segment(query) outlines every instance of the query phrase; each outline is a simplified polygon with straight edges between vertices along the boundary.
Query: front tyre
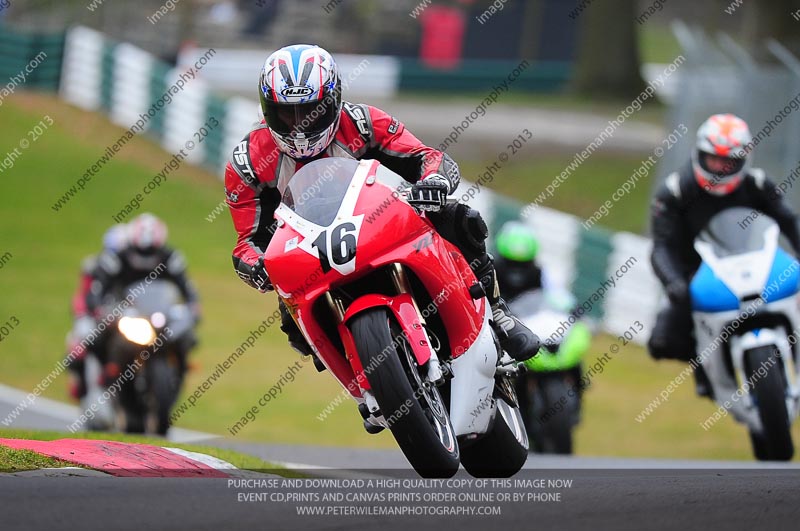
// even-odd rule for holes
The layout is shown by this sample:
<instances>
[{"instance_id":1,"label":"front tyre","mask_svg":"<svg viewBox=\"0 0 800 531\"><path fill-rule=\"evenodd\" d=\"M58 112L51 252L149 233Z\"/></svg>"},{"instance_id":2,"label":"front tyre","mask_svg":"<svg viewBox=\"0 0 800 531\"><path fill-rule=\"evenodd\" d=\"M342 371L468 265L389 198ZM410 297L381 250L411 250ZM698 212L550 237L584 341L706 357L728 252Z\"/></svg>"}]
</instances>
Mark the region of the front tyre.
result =
<instances>
[{"instance_id":1,"label":"front tyre","mask_svg":"<svg viewBox=\"0 0 800 531\"><path fill-rule=\"evenodd\" d=\"M762 434L750 430L749 432L753 453L757 460L762 461L769 460L769 451L766 439Z\"/></svg>"},{"instance_id":2,"label":"front tyre","mask_svg":"<svg viewBox=\"0 0 800 531\"><path fill-rule=\"evenodd\" d=\"M536 445L541 453L569 455L573 453L573 429L577 415L578 405L575 393L570 394L570 388L564 376L559 375L540 378L537 387L538 395L533 399L534 407L534 417L530 423L535 426L535 433Z\"/></svg>"},{"instance_id":3,"label":"front tyre","mask_svg":"<svg viewBox=\"0 0 800 531\"><path fill-rule=\"evenodd\" d=\"M359 314L352 318L349 325L367 379L383 416L390 424L390 429L398 444L411 465L422 477L435 478L451 478L459 470L459 449L445 404L435 386L427 386L413 355L411 348L393 317L389 315L385 308L374 308Z\"/></svg>"},{"instance_id":4,"label":"front tyre","mask_svg":"<svg viewBox=\"0 0 800 531\"><path fill-rule=\"evenodd\" d=\"M787 461L792 458L794 450L786 401L786 387L782 372L782 365L772 356L776 348L769 346L754 349L748 352L746 358L747 362L746 373L749 382L753 382L751 393L757 407L762 426L760 437L751 435L756 458L760 460L768 460ZM762 369L766 370L765 374Z\"/></svg>"},{"instance_id":5,"label":"front tyre","mask_svg":"<svg viewBox=\"0 0 800 531\"><path fill-rule=\"evenodd\" d=\"M169 415L180 390L182 376L176 362L170 363L170 360L162 356L155 356L148 363L148 375L152 401L151 410L154 415L156 435L166 436L170 423Z\"/></svg>"}]
</instances>

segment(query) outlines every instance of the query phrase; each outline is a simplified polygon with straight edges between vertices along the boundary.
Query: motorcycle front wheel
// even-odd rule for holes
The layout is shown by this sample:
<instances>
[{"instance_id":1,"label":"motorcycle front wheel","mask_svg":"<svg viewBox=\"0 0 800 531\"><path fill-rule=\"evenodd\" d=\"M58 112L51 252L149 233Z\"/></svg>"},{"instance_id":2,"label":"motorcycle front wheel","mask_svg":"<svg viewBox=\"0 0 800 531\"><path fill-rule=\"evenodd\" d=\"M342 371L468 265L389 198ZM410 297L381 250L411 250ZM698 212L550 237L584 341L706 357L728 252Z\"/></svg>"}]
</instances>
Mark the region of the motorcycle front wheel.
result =
<instances>
[{"instance_id":1,"label":"motorcycle front wheel","mask_svg":"<svg viewBox=\"0 0 800 531\"><path fill-rule=\"evenodd\" d=\"M166 435L170 425L170 414L173 405L180 391L182 374L176 363L164 356L158 355L148 361L148 376L152 402L151 409L155 422L155 433L162 436Z\"/></svg>"},{"instance_id":2,"label":"motorcycle front wheel","mask_svg":"<svg viewBox=\"0 0 800 531\"><path fill-rule=\"evenodd\" d=\"M573 453L573 430L579 407L576 393L570 393L571 387L562 375L541 377L532 393L533 413L530 422L533 432L532 436L536 442L537 449L540 453L569 455Z\"/></svg>"},{"instance_id":3,"label":"motorcycle front wheel","mask_svg":"<svg viewBox=\"0 0 800 531\"><path fill-rule=\"evenodd\" d=\"M451 478L458 470L460 459L459 448L446 406L437 388L427 384L423 376L424 370L418 366L412 350L394 317L384 308L373 308L353 317L349 325L362 366L380 410L400 448L412 466L420 476L428 478Z\"/></svg>"},{"instance_id":4,"label":"motorcycle front wheel","mask_svg":"<svg viewBox=\"0 0 800 531\"><path fill-rule=\"evenodd\" d=\"M794 449L791 432L791 428L786 403L786 386L782 372L782 365L772 358L776 348L770 346L753 349L746 354L747 366L747 380L753 382L753 387L751 391L757 407L763 430L761 434L751 435L755 455L758 460L788 461L793 457ZM766 373L762 376L758 371L766 367Z\"/></svg>"}]
</instances>

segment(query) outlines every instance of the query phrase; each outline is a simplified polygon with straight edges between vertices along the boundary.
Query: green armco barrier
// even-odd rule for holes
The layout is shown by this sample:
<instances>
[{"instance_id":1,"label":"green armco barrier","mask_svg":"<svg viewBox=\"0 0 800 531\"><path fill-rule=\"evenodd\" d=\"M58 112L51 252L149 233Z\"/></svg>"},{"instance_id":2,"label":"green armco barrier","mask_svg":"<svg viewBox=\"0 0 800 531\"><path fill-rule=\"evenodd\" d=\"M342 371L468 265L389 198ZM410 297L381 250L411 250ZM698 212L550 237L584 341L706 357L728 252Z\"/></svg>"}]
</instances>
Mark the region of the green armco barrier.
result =
<instances>
[{"instance_id":1,"label":"green armco barrier","mask_svg":"<svg viewBox=\"0 0 800 531\"><path fill-rule=\"evenodd\" d=\"M167 75L170 69L166 63L159 61L155 61L152 66L150 81L150 104L155 105L157 101L163 97L169 87L167 83ZM165 115L165 106L160 109L156 109L155 114L149 121L148 133L158 139L163 139Z\"/></svg>"},{"instance_id":2,"label":"green armco barrier","mask_svg":"<svg viewBox=\"0 0 800 531\"><path fill-rule=\"evenodd\" d=\"M101 88L100 99L102 108L107 112L111 110L112 102L112 95L114 87L114 81L113 76L115 65L114 55L116 44L106 42L103 47L103 51L101 59Z\"/></svg>"},{"instance_id":3,"label":"green armco barrier","mask_svg":"<svg viewBox=\"0 0 800 531\"><path fill-rule=\"evenodd\" d=\"M608 277L608 268L609 258L613 250L611 238L613 233L598 226L586 230L578 228L578 241L575 249L574 262L575 269L572 285L567 287L574 295L578 304L590 299ZM490 228L490 238L497 233L504 223L511 220L521 220L520 213L524 205L517 200L492 193L489 210L483 213ZM602 319L605 314L604 308L607 302L604 298L596 301L592 301L592 309L586 314L597 319Z\"/></svg>"},{"instance_id":4,"label":"green armco barrier","mask_svg":"<svg viewBox=\"0 0 800 531\"><path fill-rule=\"evenodd\" d=\"M399 90L409 90L459 92L488 91L507 80L508 76L520 66L520 61L471 60L464 60L457 68L446 70L429 68L416 59L400 59ZM554 92L563 89L571 75L571 64L564 62L530 62L513 82L508 82L508 89L515 90L541 92Z\"/></svg>"},{"instance_id":5,"label":"green armco barrier","mask_svg":"<svg viewBox=\"0 0 800 531\"><path fill-rule=\"evenodd\" d=\"M205 114L210 122L208 127L213 127L213 129L209 129L208 135L205 140L206 146L204 163L210 168L215 169L221 168L227 158L228 154L224 144L224 133L226 118L226 111L227 107L226 102L223 98L213 95L208 95ZM216 120L217 125L213 126L213 122L212 118Z\"/></svg>"},{"instance_id":6,"label":"green armco barrier","mask_svg":"<svg viewBox=\"0 0 800 531\"><path fill-rule=\"evenodd\" d=\"M506 222L511 221L519 220L521 205L519 201L496 194L492 194L492 206L490 211L483 213L489 227L490 235L495 235Z\"/></svg>"},{"instance_id":7,"label":"green armco barrier","mask_svg":"<svg viewBox=\"0 0 800 531\"><path fill-rule=\"evenodd\" d=\"M556 353L552 353L542 348L536 356L524 362L528 369L535 372L550 372L566 370L576 367L589 349L592 337L589 328L583 322L578 322L570 328Z\"/></svg>"},{"instance_id":8,"label":"green armco barrier","mask_svg":"<svg viewBox=\"0 0 800 531\"><path fill-rule=\"evenodd\" d=\"M0 25L0 86L4 86L14 77L20 86L32 87L54 91L58 89L62 65L65 40L65 32L49 33L23 33L15 31L6 25ZM34 66L30 72L24 72L28 64ZM19 76L20 72L24 73L24 83ZM31 63L35 60L37 64Z\"/></svg>"},{"instance_id":9,"label":"green armco barrier","mask_svg":"<svg viewBox=\"0 0 800 531\"><path fill-rule=\"evenodd\" d=\"M572 288L572 292L579 304L590 299L608 278L608 269L609 257L613 251L613 247L611 239L612 233L600 228L594 227L588 230L579 230L579 241L575 256L575 278ZM588 314L599 319L604 315L605 300L595 302Z\"/></svg>"}]
</instances>

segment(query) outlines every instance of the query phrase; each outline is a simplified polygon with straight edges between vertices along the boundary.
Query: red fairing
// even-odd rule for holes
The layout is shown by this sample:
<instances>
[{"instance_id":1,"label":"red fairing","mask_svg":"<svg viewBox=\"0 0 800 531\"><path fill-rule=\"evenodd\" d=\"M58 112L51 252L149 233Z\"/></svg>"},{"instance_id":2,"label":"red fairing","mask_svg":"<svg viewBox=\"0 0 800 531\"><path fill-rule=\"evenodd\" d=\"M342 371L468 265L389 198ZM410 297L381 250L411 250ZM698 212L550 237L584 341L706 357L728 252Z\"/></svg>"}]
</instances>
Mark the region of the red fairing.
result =
<instances>
[{"instance_id":1,"label":"red fairing","mask_svg":"<svg viewBox=\"0 0 800 531\"><path fill-rule=\"evenodd\" d=\"M484 321L485 299L473 300L467 289L478 281L460 252L436 233L429 222L406 203L392 196L393 190L379 182L362 187L352 214L364 218L357 236L353 273L344 275L333 269L324 272L319 258L300 248L304 237L287 222L279 224L266 252L265 264L276 289L297 321L300 328L318 352L318 356L353 396L360 397L359 389L350 383L358 376L362 388L369 389L348 330L339 329L346 352L342 352L330 341L312 313L313 304L333 287L345 285L375 270L396 263L402 264L417 275L438 307L455 357L463 353L478 336ZM418 358L427 360L428 345L420 345L419 315L410 303L410 296L398 295L382 302L391 309L406 332L417 341L414 347L425 347L416 354ZM349 318L359 309L380 303L377 293L368 301L357 301L346 311ZM379 163L373 161L367 178L374 175ZM429 315L434 308L419 308L423 315Z\"/></svg>"},{"instance_id":2,"label":"red fairing","mask_svg":"<svg viewBox=\"0 0 800 531\"><path fill-rule=\"evenodd\" d=\"M359 298L348 307L343 322L339 324L338 330L343 342L347 356L350 360L351 366L356 376L356 380L363 389L372 389L364 373L364 369L356 350L353 338L347 324L352 317L368 309L376 307L387 307L391 310L401 327L404 336L414 348L414 353L419 366L427 363L430 358L428 338L421 324L419 314L414 306L413 299L410 294L401 294L391 297L375 294L369 294Z\"/></svg>"}]
</instances>

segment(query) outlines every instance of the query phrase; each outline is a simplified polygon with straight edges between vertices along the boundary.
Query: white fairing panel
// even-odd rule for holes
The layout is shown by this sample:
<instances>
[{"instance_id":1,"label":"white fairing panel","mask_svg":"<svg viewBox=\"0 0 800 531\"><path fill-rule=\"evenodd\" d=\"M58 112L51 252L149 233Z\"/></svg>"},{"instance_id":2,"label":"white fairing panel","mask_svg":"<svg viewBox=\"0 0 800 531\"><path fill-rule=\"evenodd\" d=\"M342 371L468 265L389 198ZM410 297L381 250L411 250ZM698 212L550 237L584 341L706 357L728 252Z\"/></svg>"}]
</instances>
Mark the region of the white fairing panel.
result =
<instances>
[{"instance_id":1,"label":"white fairing panel","mask_svg":"<svg viewBox=\"0 0 800 531\"><path fill-rule=\"evenodd\" d=\"M488 303L483 325L476 339L466 352L454 360L451 364L454 376L451 382L451 407L450 412L451 420L456 436L460 436L475 433L485 433L488 429L496 408L493 394L498 355L496 347L489 323L489 306Z\"/></svg>"},{"instance_id":2,"label":"white fairing panel","mask_svg":"<svg viewBox=\"0 0 800 531\"><path fill-rule=\"evenodd\" d=\"M763 299L742 300L755 294L764 293L768 295L778 289L777 281L767 285L778 246L778 227L773 225L764 233L765 243L762 249L730 256L717 257L711 245L701 241L695 242L695 247L703 260L740 301L740 309L717 312L704 312L694 311L693 315L697 340L697 353L712 386L716 402L730 412L736 420L747 425L751 431L760 432L762 428L758 410L751 394L753 382L747 380L747 353L755 348L772 347L780 353L787 384L787 407L790 420L797 416L800 391L798 384L799 368L793 363L792 345L797 342L797 335L800 330L800 310L797 297L793 296L765 303ZM752 316L766 312L786 316L792 331L790 337L781 326L751 330L745 322ZM735 378L731 377L726 360L726 342Z\"/></svg>"},{"instance_id":3,"label":"white fairing panel","mask_svg":"<svg viewBox=\"0 0 800 531\"><path fill-rule=\"evenodd\" d=\"M762 291L767 282L778 246L779 228L773 224L764 234L765 244L762 249L730 256L717 257L709 243L701 241L695 242L695 248L703 260L736 296L742 298Z\"/></svg>"}]
</instances>

